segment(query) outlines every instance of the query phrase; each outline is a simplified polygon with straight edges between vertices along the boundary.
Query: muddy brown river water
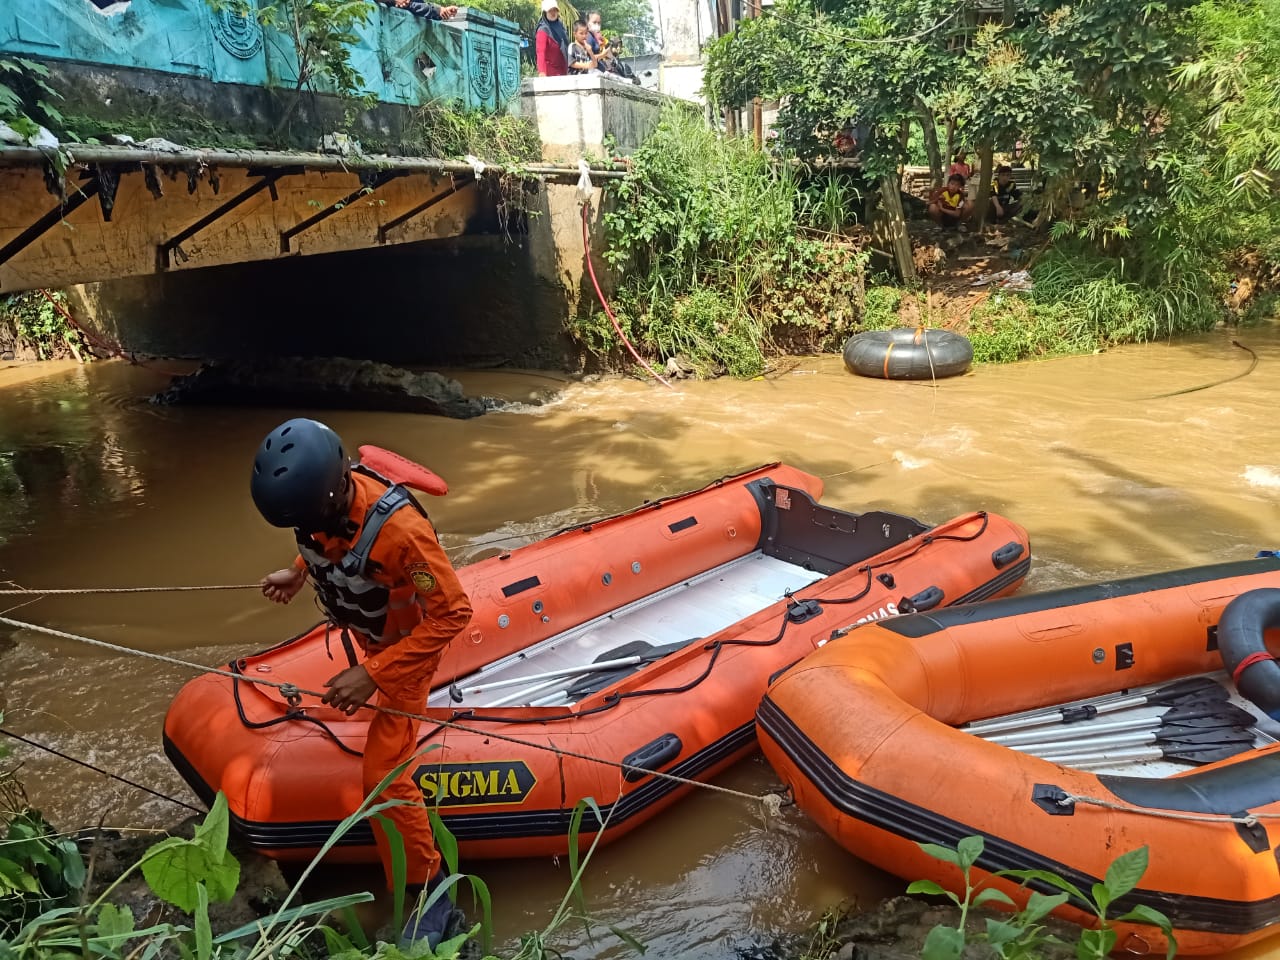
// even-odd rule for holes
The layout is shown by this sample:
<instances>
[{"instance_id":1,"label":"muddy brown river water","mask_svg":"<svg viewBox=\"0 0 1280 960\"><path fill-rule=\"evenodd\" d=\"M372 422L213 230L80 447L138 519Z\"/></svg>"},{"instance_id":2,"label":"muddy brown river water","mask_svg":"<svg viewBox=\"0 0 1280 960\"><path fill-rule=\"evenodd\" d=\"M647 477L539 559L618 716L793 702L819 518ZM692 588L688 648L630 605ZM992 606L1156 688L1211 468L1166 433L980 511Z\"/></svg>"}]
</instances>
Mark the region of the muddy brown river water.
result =
<instances>
[{"instance_id":1,"label":"muddy brown river water","mask_svg":"<svg viewBox=\"0 0 1280 960\"><path fill-rule=\"evenodd\" d=\"M783 372L752 382L681 383L675 391L628 379L572 384L550 374L456 373L469 391L532 402L466 422L412 415L320 412L349 442L382 444L436 468L451 484L450 496L428 504L447 550L461 564L591 516L612 513L763 462L781 459L827 478L824 501L844 509L887 508L937 523L970 508L1002 512L1030 529L1035 560L1026 591L1252 556L1260 548L1280 547L1280 430L1274 376L1280 357L1280 328L1270 326L1061 360L992 367L935 386L854 379L834 357L800 359ZM249 463L259 438L284 417L313 411L152 407L144 399L168 381L157 371L110 361L86 367L0 369L0 578L35 588L251 582L290 559L290 537L260 521L248 496ZM586 888L598 917L624 926L650 945L650 956L731 958L794 932L841 899L871 904L905 886L836 849L793 807L770 821L743 801L703 791L596 856ZM10 632L17 645L0 656L6 727L193 802L160 750L162 713L186 676L163 664L112 655L31 633ZM126 645L215 664L296 633L316 618L309 603L280 608L246 591L44 599L7 615ZM165 826L185 812L43 753L19 748L31 799L60 825ZM513 861L475 864L493 889L499 935L508 938L546 922L565 887L567 863ZM777 784L768 766L757 757L724 774L718 782L756 794ZM578 957L626 955L606 931L590 946L572 930L565 943ZM1261 361L1251 375L1195 392L1150 398L1240 375L1251 363L1232 336L1252 347Z\"/></svg>"}]
</instances>

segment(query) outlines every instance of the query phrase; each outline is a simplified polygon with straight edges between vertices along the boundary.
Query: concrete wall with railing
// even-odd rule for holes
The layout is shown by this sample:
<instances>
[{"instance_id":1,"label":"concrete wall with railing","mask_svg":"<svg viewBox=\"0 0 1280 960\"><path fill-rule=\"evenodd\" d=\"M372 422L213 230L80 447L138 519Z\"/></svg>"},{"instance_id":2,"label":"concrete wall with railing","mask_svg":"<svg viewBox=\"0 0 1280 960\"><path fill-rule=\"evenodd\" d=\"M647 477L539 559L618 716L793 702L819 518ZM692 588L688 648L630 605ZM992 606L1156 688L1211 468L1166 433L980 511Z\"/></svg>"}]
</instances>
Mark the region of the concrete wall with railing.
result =
<instances>
[{"instance_id":1,"label":"concrete wall with railing","mask_svg":"<svg viewBox=\"0 0 1280 960\"><path fill-rule=\"evenodd\" d=\"M257 0L247 0L249 16L237 15L229 2L217 11L205 0L125 0L100 6L92 0L3 0L0 4L0 53L91 66L188 78L192 80L289 91L298 85L298 56L295 41L286 31L258 23ZM382 103L418 106L435 100L493 112L516 99L520 84L519 33L516 24L466 7L451 21L432 22L370 1L370 19L358 29L350 57L367 90ZM321 80L317 92L333 92Z\"/></svg>"}]
</instances>

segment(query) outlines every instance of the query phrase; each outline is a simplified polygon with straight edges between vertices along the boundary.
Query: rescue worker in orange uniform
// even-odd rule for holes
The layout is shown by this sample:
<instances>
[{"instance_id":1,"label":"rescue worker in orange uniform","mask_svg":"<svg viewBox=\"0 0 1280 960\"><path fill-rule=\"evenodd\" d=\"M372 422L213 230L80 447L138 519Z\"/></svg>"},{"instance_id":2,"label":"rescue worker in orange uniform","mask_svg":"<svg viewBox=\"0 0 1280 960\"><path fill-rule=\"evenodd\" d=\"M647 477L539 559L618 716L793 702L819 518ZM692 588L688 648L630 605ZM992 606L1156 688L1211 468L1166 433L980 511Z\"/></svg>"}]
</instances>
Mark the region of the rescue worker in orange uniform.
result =
<instances>
[{"instance_id":1,"label":"rescue worker in orange uniform","mask_svg":"<svg viewBox=\"0 0 1280 960\"><path fill-rule=\"evenodd\" d=\"M348 459L338 435L325 425L310 419L293 419L276 428L263 441L254 459L251 493L259 512L273 526L293 528L299 551L293 565L266 575L260 582L264 596L277 603L289 603L310 578L321 606L335 629L340 630L352 664L328 680L324 702L352 716L376 694L379 705L414 713L423 712L434 672L447 646L471 620L471 606L425 512L405 489ZM442 875L427 811L408 766L379 797L411 801L383 811L404 838L409 896L432 891ZM363 759L363 785L366 796L394 768L416 753L418 721L380 712L372 712ZM449 896L442 894L430 907L411 918L404 932L405 941L427 940L434 949L455 917ZM389 886L392 882L391 852L386 834L375 821L374 832ZM356 662L350 636L364 649L364 662Z\"/></svg>"}]
</instances>

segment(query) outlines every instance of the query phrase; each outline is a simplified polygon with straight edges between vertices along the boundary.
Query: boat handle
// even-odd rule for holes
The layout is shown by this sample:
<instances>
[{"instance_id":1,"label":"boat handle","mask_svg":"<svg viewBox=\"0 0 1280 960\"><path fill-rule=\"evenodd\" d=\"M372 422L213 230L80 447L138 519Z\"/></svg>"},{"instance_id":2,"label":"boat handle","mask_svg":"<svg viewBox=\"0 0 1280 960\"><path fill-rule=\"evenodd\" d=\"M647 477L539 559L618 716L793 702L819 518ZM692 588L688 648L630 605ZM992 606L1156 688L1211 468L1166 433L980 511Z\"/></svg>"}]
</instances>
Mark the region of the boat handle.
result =
<instances>
[{"instance_id":1,"label":"boat handle","mask_svg":"<svg viewBox=\"0 0 1280 960\"><path fill-rule=\"evenodd\" d=\"M651 772L665 765L676 758L682 750L682 742L675 733L666 733L623 758L623 762L626 766L623 780L633 783L643 779Z\"/></svg>"},{"instance_id":2,"label":"boat handle","mask_svg":"<svg viewBox=\"0 0 1280 960\"><path fill-rule=\"evenodd\" d=\"M1024 547L1019 543L1015 541L998 548L992 553L991 557L993 564L997 569L1001 569L1019 558L1024 553Z\"/></svg>"},{"instance_id":3,"label":"boat handle","mask_svg":"<svg viewBox=\"0 0 1280 960\"><path fill-rule=\"evenodd\" d=\"M945 596L942 589L934 585L910 597L903 597L898 604L899 613L919 613L935 608L941 603Z\"/></svg>"}]
</instances>

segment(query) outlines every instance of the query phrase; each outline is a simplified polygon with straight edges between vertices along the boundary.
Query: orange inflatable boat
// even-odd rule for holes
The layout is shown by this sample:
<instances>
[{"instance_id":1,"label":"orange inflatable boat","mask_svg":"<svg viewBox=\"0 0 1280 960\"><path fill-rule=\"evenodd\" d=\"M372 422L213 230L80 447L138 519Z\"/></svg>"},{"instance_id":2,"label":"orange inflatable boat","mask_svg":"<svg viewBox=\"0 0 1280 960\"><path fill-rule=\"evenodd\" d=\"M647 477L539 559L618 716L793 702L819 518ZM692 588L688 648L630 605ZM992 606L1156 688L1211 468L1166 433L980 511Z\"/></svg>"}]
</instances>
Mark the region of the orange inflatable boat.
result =
<instances>
[{"instance_id":1,"label":"orange inflatable boat","mask_svg":"<svg viewBox=\"0 0 1280 960\"><path fill-rule=\"evenodd\" d=\"M442 660L420 733L426 752L413 772L429 805L436 807L469 857L515 857L564 853L574 804L589 796L601 806L607 840L627 832L676 800L689 787L654 772L704 781L756 748L754 712L771 676L860 620L1003 595L1017 589L1029 566L1029 543L1022 528L995 514L971 513L931 528L905 516L875 511L856 515L818 505L821 479L776 463L561 533L459 570L475 610L473 620ZM347 661L340 641L323 626L231 665L239 679L206 674L183 687L165 718L164 749L188 782L206 801L225 791L234 827L259 851L281 860L308 859L361 800L360 764L368 718L346 716L305 695L292 706L280 690L249 682L263 677L315 691ZM338 861L377 861L371 830L364 822L331 852ZM580 837L587 843L600 827L589 814Z\"/></svg>"},{"instance_id":2,"label":"orange inflatable boat","mask_svg":"<svg viewBox=\"0 0 1280 960\"><path fill-rule=\"evenodd\" d=\"M960 871L921 852L919 842L954 846L964 836L979 835L986 841L974 875L1024 905L1032 888L1051 895L1060 891L1038 879L1027 886L992 874L1008 869L1051 871L1087 892L1117 856L1146 844L1150 862L1137 887L1110 908L1111 918L1142 904L1169 916L1181 955L1214 955L1280 933L1280 722L1280 668L1265 646L1280 623L1280 558L1261 558L906 616L864 625L789 669L772 686L757 713L761 747L802 808L848 851L908 880L929 879L963 895ZM1119 923L1117 949L1131 953L1163 952L1167 941L1154 925ZM1088 926L1093 914L1073 898L1056 912Z\"/></svg>"}]
</instances>

